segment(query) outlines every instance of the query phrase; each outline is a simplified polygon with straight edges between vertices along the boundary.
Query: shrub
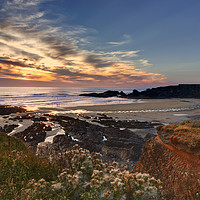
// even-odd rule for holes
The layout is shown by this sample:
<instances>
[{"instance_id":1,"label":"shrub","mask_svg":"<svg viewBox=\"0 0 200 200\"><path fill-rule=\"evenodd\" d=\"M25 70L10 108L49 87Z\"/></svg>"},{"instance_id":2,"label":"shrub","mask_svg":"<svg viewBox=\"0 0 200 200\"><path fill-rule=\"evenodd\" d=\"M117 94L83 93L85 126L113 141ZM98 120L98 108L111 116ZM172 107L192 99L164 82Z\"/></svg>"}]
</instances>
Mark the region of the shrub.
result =
<instances>
[{"instance_id":1,"label":"shrub","mask_svg":"<svg viewBox=\"0 0 200 200\"><path fill-rule=\"evenodd\" d=\"M45 193L48 198L60 198L76 200L81 199L93 200L120 199L118 200L127 199L161 199L161 189L162 189L160 180L156 180L155 178L149 176L149 174L133 173L119 168L118 163L114 162L110 163L106 163L101 160L101 155L98 153L91 153L87 150L81 148L76 144L73 149L60 156L59 159L64 165L65 167L62 172L58 175L58 179L54 182L50 182L42 181L35 182L31 181L24 190L25 192L25 197L29 196L30 197L38 198ZM41 191L43 191L41 195Z\"/></svg>"},{"instance_id":2,"label":"shrub","mask_svg":"<svg viewBox=\"0 0 200 200\"><path fill-rule=\"evenodd\" d=\"M58 156L56 163L62 164L63 168L60 172L58 165L49 163L48 160L36 158L33 154L29 152L25 145L19 140L13 137L10 137L10 147L8 140L9 136L0 133L0 162L0 171L0 199L32 200L39 199L50 199L54 200L61 199L79 200L83 199L88 200L109 200L113 199L118 200L128 199L126 200L139 199L161 199L162 195L162 189L160 180L157 180L148 174L132 173L124 169L121 169L116 162L108 163L102 162L100 153L91 153L87 150L75 145L72 150L66 152L62 155Z\"/></svg>"}]
</instances>

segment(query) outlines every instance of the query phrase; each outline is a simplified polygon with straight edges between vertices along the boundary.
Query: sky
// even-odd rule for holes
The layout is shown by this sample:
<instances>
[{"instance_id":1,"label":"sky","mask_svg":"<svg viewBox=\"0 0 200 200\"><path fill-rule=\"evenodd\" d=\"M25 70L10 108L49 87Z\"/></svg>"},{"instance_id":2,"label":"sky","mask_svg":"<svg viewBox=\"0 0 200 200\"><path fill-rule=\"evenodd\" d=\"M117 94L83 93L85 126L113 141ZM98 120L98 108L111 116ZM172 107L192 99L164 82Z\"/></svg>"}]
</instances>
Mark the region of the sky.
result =
<instances>
[{"instance_id":1,"label":"sky","mask_svg":"<svg viewBox=\"0 0 200 200\"><path fill-rule=\"evenodd\" d=\"M200 0L0 0L0 86L15 87L28 87L33 86L48 87L96 87L119 88L144 88L183 83L200 83L200 61L199 57L200 49Z\"/></svg>"}]
</instances>

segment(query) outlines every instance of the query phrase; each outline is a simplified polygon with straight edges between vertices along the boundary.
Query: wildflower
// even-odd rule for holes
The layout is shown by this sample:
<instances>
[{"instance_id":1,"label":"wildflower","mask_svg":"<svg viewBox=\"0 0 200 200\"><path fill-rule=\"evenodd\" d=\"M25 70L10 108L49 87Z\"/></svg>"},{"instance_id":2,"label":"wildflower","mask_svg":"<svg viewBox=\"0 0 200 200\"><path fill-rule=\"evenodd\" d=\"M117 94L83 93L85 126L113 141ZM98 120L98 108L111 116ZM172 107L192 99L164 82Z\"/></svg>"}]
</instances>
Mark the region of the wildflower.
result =
<instances>
[{"instance_id":1,"label":"wildflower","mask_svg":"<svg viewBox=\"0 0 200 200\"><path fill-rule=\"evenodd\" d=\"M34 184L35 180L33 179L29 180L29 181L27 185L28 186L30 186Z\"/></svg>"},{"instance_id":2,"label":"wildflower","mask_svg":"<svg viewBox=\"0 0 200 200\"><path fill-rule=\"evenodd\" d=\"M109 183L112 185L115 185L115 181L113 181Z\"/></svg>"},{"instance_id":3,"label":"wildflower","mask_svg":"<svg viewBox=\"0 0 200 200\"><path fill-rule=\"evenodd\" d=\"M40 185L40 188L45 188L45 185Z\"/></svg>"},{"instance_id":4,"label":"wildflower","mask_svg":"<svg viewBox=\"0 0 200 200\"><path fill-rule=\"evenodd\" d=\"M146 189L150 191L152 190L156 190L158 189L154 186L150 186Z\"/></svg>"},{"instance_id":5,"label":"wildflower","mask_svg":"<svg viewBox=\"0 0 200 200\"><path fill-rule=\"evenodd\" d=\"M115 168L116 169L112 169L110 172L111 175L112 173L115 174L119 172L119 169Z\"/></svg>"},{"instance_id":6,"label":"wildflower","mask_svg":"<svg viewBox=\"0 0 200 200\"><path fill-rule=\"evenodd\" d=\"M78 171L77 174L78 178L81 178L83 174L81 171Z\"/></svg>"},{"instance_id":7,"label":"wildflower","mask_svg":"<svg viewBox=\"0 0 200 200\"><path fill-rule=\"evenodd\" d=\"M111 191L107 190L104 195L106 196L104 197L108 197L111 193Z\"/></svg>"},{"instance_id":8,"label":"wildflower","mask_svg":"<svg viewBox=\"0 0 200 200\"><path fill-rule=\"evenodd\" d=\"M145 182L144 179L138 179L140 178L136 179L138 181L136 182L143 183Z\"/></svg>"},{"instance_id":9,"label":"wildflower","mask_svg":"<svg viewBox=\"0 0 200 200\"><path fill-rule=\"evenodd\" d=\"M152 176L149 180L155 181L156 179L153 177Z\"/></svg>"},{"instance_id":10,"label":"wildflower","mask_svg":"<svg viewBox=\"0 0 200 200\"><path fill-rule=\"evenodd\" d=\"M150 175L146 173L143 173L143 178L149 178Z\"/></svg>"},{"instance_id":11,"label":"wildflower","mask_svg":"<svg viewBox=\"0 0 200 200\"><path fill-rule=\"evenodd\" d=\"M79 146L80 145L76 144L72 147L74 148L78 148Z\"/></svg>"},{"instance_id":12,"label":"wildflower","mask_svg":"<svg viewBox=\"0 0 200 200\"><path fill-rule=\"evenodd\" d=\"M136 175L136 179L138 179L142 178L143 174L141 173L137 173Z\"/></svg>"},{"instance_id":13,"label":"wildflower","mask_svg":"<svg viewBox=\"0 0 200 200\"><path fill-rule=\"evenodd\" d=\"M93 172L92 176L94 176L98 174L99 174L99 170L93 170Z\"/></svg>"},{"instance_id":14,"label":"wildflower","mask_svg":"<svg viewBox=\"0 0 200 200\"><path fill-rule=\"evenodd\" d=\"M59 176L58 174L58 178L62 178L66 176L67 174L67 172L62 172Z\"/></svg>"},{"instance_id":15,"label":"wildflower","mask_svg":"<svg viewBox=\"0 0 200 200\"><path fill-rule=\"evenodd\" d=\"M142 195L144 192L140 190L138 190L134 193L136 193L136 195Z\"/></svg>"},{"instance_id":16,"label":"wildflower","mask_svg":"<svg viewBox=\"0 0 200 200\"><path fill-rule=\"evenodd\" d=\"M118 181L117 186L120 187L124 186L124 183L120 182L119 183Z\"/></svg>"},{"instance_id":17,"label":"wildflower","mask_svg":"<svg viewBox=\"0 0 200 200\"><path fill-rule=\"evenodd\" d=\"M51 188L54 190L61 190L62 188L62 184L61 183L58 183L51 185Z\"/></svg>"},{"instance_id":18,"label":"wildflower","mask_svg":"<svg viewBox=\"0 0 200 200\"><path fill-rule=\"evenodd\" d=\"M40 183L45 182L45 178L44 180L43 178L38 181Z\"/></svg>"},{"instance_id":19,"label":"wildflower","mask_svg":"<svg viewBox=\"0 0 200 200\"><path fill-rule=\"evenodd\" d=\"M118 166L118 163L115 161L114 160L112 164L114 167Z\"/></svg>"},{"instance_id":20,"label":"wildflower","mask_svg":"<svg viewBox=\"0 0 200 200\"><path fill-rule=\"evenodd\" d=\"M91 179L90 182L93 183L95 182L95 179Z\"/></svg>"},{"instance_id":21,"label":"wildflower","mask_svg":"<svg viewBox=\"0 0 200 200\"><path fill-rule=\"evenodd\" d=\"M31 189L26 189L25 192L27 195L29 193Z\"/></svg>"}]
</instances>

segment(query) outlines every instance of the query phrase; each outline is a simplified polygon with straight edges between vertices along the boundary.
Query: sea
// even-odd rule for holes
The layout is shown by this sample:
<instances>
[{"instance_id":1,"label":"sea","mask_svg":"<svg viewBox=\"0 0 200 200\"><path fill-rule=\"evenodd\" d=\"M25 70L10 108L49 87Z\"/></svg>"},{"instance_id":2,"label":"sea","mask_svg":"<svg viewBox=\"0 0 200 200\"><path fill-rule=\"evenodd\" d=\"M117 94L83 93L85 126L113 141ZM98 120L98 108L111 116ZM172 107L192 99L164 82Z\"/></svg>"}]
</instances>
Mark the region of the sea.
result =
<instances>
[{"instance_id":1,"label":"sea","mask_svg":"<svg viewBox=\"0 0 200 200\"><path fill-rule=\"evenodd\" d=\"M97 93L104 92L108 90L117 90L112 88L74 88L52 87L0 87L0 105L22 106L26 106L29 109L36 109L39 107L59 108L70 107L96 105L117 104L122 104L131 103L135 100L114 97L108 98L101 98L89 97L79 96L79 94L97 92ZM132 92L132 89L128 88L122 88L116 91L123 91L128 94Z\"/></svg>"}]
</instances>

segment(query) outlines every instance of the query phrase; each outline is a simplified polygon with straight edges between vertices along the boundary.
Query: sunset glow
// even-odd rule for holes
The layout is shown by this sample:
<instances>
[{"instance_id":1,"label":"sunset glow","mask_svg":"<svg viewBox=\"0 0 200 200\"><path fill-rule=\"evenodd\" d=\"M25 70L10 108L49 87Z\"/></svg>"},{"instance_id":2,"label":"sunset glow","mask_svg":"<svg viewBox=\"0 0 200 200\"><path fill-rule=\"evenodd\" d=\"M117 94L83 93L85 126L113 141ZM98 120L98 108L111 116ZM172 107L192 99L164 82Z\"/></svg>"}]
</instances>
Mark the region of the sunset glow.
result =
<instances>
[{"instance_id":1,"label":"sunset glow","mask_svg":"<svg viewBox=\"0 0 200 200\"><path fill-rule=\"evenodd\" d=\"M141 87L163 85L181 82L180 81L184 82L184 78L178 77L176 80L172 72L184 68L180 66L182 62L177 65L176 61L167 67L167 63L163 63L163 66L158 66L161 62L154 58L145 58L148 54L147 50L138 48L134 40L134 32L126 34L128 30L124 29L124 33L121 38L117 41L115 36L113 41L110 41L105 37L106 42L98 43L98 37L101 37L101 28L93 27L88 27L82 24L73 23L73 19L78 19L75 13L73 16L73 9L70 10L70 6L74 7L72 2L42 0L35 1L31 0L4 0L1 6L0 25L0 85L5 87L10 80L16 80L16 86L20 86L24 82L17 82L20 80L26 80L26 86L44 86L62 86L69 87L73 86L102 87ZM195 73L190 73L191 77L186 79L189 83L197 80ZM128 0L123 4L134 6L139 5ZM65 16L63 12L67 10L69 3L69 11ZM96 9L95 4L89 1L91 5ZM55 6L55 13L51 12ZM136 20L134 18L126 20ZM185 72L180 72L181 76ZM80 4L79 0L75 3ZM111 9L115 10L116 6ZM62 10L62 7L67 9Z\"/></svg>"}]
</instances>

